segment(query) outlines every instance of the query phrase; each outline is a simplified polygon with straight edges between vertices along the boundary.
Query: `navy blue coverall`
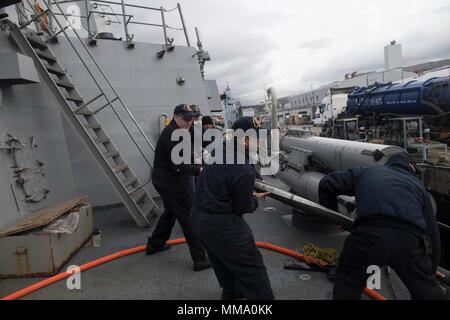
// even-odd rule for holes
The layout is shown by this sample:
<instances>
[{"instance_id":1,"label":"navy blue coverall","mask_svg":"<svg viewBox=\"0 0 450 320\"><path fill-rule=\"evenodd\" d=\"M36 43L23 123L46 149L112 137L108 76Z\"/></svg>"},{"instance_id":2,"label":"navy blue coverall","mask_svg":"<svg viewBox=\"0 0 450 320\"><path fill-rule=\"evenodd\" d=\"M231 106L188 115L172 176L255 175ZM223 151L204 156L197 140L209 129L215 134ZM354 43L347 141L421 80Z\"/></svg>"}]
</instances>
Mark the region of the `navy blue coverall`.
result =
<instances>
[{"instance_id":1,"label":"navy blue coverall","mask_svg":"<svg viewBox=\"0 0 450 320\"><path fill-rule=\"evenodd\" d=\"M206 253L199 237L194 234L191 227L190 212L193 204L194 194L194 176L198 175L200 171L200 166L191 164L174 164L171 158L172 149L180 142L170 140L174 130L179 129L173 119L168 126L162 132L158 140L155 151L154 167L152 173L152 183L162 198L165 210L163 214L159 218L157 226L149 239L149 245L158 248L162 248L170 236L171 232L176 220L179 222L189 247L191 256L194 262L202 262L207 260Z\"/></svg>"},{"instance_id":2,"label":"navy blue coverall","mask_svg":"<svg viewBox=\"0 0 450 320\"><path fill-rule=\"evenodd\" d=\"M246 298L253 300L269 300L274 298L265 266L261 255L255 244L253 233L243 217L244 213L251 213L255 211L258 205L257 198L253 195L255 178L260 177L253 165L249 164L247 159L245 164L219 164L205 165L197 183L194 204L192 211L192 223L194 230L202 240L211 262L220 285L223 289L222 299ZM224 142L224 158L227 151L227 142Z\"/></svg>"},{"instance_id":3,"label":"navy blue coverall","mask_svg":"<svg viewBox=\"0 0 450 320\"><path fill-rule=\"evenodd\" d=\"M333 295L334 299L360 299L362 290L366 287L366 281L370 275L366 269L373 264L380 267L388 266L392 267L410 291L412 299L443 299L443 293L435 278L436 271L440 256L440 238L434 209L430 197L423 184L413 173L409 165L415 163L407 152L392 155L385 165L366 168L360 167L341 172L333 172L322 179L319 185L320 204L337 211L337 195L356 196L356 219L350 234L345 241L337 269Z\"/></svg>"}]
</instances>

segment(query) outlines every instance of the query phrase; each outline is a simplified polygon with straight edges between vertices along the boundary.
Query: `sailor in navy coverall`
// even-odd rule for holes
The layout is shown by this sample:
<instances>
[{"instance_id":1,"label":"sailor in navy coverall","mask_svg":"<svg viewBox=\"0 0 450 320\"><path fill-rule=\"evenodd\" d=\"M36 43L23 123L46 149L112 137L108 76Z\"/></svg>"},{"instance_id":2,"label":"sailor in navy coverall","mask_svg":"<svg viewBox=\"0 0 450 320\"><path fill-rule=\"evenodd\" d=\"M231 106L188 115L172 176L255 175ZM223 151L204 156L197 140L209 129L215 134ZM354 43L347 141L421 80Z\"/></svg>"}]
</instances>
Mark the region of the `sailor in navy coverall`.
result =
<instances>
[{"instance_id":1,"label":"sailor in navy coverall","mask_svg":"<svg viewBox=\"0 0 450 320\"><path fill-rule=\"evenodd\" d=\"M167 127L165 127L158 140L155 151L154 167L152 173L152 183L162 198L165 210L159 219L156 227L151 236L148 240L146 253L150 255L171 248L166 243L170 236L176 220L179 222L189 247L191 256L194 263L194 271L201 271L211 267L204 248L199 237L194 234L191 227L190 212L192 207L194 195L194 176L200 175L201 166L193 164L174 164L171 158L172 149L180 142L171 140L172 134L176 129L184 129L189 130L193 122L195 117L199 116L197 106L183 104L177 106L174 111L174 117Z\"/></svg>"},{"instance_id":2,"label":"sailor in navy coverall","mask_svg":"<svg viewBox=\"0 0 450 320\"><path fill-rule=\"evenodd\" d=\"M391 156L385 165L366 168L355 168L341 172L333 172L322 179L319 185L320 204L337 211L337 195L356 196L356 219L350 234L346 239L337 268L333 295L334 299L360 299L362 290L366 287L366 281L370 275L366 269L373 264L380 267L389 266L393 268L409 290L412 299L443 299L444 295L435 278L440 255L440 237L436 219L436 214L429 195L420 179L416 177L415 163L408 153L402 152Z\"/></svg>"},{"instance_id":3,"label":"sailor in navy coverall","mask_svg":"<svg viewBox=\"0 0 450 320\"><path fill-rule=\"evenodd\" d=\"M254 193L254 186L255 178L260 177L253 165L249 163L247 156L244 164L217 164L205 165L197 183L194 205L191 213L194 231L200 236L210 259L220 285L223 289L222 299L227 300L242 298L257 300L269 300L274 298L267 272L261 255L255 244L255 240L249 226L243 218L244 213L253 213L258 205L258 199L264 198L269 193ZM253 117L243 117L236 121L232 129L239 129L246 130L255 128ZM224 159L232 147L233 141L224 141Z\"/></svg>"}]
</instances>

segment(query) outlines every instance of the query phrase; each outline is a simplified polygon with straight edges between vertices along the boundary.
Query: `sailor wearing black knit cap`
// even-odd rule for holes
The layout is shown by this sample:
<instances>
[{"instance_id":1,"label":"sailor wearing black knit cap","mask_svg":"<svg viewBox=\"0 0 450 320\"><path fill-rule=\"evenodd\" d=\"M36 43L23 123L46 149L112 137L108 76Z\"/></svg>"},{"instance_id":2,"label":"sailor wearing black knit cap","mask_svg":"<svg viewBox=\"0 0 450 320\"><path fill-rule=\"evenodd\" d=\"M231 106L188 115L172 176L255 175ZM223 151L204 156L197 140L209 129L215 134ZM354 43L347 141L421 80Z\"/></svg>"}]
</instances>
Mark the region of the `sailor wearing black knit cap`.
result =
<instances>
[{"instance_id":1,"label":"sailor wearing black knit cap","mask_svg":"<svg viewBox=\"0 0 450 320\"><path fill-rule=\"evenodd\" d=\"M366 281L370 275L367 269L372 266L391 266L410 291L412 299L443 299L444 295L435 278L440 255L440 238L435 213L430 196L416 174L419 169L409 154L404 151L391 156L385 165L365 168L361 167L339 172L332 172L319 182L319 196L320 204L337 211L337 196L341 195L356 196L356 219L350 234L346 240L339 261L334 284L334 299L360 299L362 290L367 286Z\"/></svg>"},{"instance_id":2,"label":"sailor wearing black knit cap","mask_svg":"<svg viewBox=\"0 0 450 320\"><path fill-rule=\"evenodd\" d=\"M255 179L259 174L249 160L248 154L249 146L254 138L240 137L233 140L224 142L224 152L223 159L227 158L228 153L235 151L234 162L224 161L223 164L217 163L205 165L197 183L194 204L191 214L193 229L201 238L212 264L220 285L223 289L222 296L224 300L243 298L255 300L269 300L274 298L267 272L261 255L255 244L255 240L251 230L243 217L244 214L254 212L258 205L258 200L266 197L269 193L255 193L254 188ZM241 129L245 131L249 129L259 129L256 121L251 117L245 117L237 120L233 126L233 130ZM239 152L234 142L245 146L244 151L244 163L237 163Z\"/></svg>"}]
</instances>

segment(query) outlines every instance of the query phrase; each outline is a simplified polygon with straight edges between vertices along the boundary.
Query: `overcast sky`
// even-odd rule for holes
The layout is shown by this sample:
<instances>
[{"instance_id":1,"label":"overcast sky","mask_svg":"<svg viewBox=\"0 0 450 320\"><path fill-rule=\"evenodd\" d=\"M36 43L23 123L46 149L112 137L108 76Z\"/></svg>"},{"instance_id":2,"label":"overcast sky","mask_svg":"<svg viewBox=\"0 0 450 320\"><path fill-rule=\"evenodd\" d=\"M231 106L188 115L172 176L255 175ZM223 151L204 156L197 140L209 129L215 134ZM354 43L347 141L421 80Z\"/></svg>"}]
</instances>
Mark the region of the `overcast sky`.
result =
<instances>
[{"instance_id":1,"label":"overcast sky","mask_svg":"<svg viewBox=\"0 0 450 320\"><path fill-rule=\"evenodd\" d=\"M280 97L305 91L343 78L346 73L354 71L363 72L384 69L384 46L394 39L403 45L403 53L406 64L411 64L450 57L450 0L318 0L310 1L288 0L267 1L257 0L144 0L130 1L170 9L181 3L191 42L195 43L194 26L199 28L204 47L209 52L212 59L206 66L206 78L217 80L220 92L229 84L234 94L245 104L257 103L264 98L264 87L275 86ZM179 26L178 16L173 12L166 14L168 25ZM171 30L169 35L176 38L176 43L181 44L184 39L182 32Z\"/></svg>"}]
</instances>

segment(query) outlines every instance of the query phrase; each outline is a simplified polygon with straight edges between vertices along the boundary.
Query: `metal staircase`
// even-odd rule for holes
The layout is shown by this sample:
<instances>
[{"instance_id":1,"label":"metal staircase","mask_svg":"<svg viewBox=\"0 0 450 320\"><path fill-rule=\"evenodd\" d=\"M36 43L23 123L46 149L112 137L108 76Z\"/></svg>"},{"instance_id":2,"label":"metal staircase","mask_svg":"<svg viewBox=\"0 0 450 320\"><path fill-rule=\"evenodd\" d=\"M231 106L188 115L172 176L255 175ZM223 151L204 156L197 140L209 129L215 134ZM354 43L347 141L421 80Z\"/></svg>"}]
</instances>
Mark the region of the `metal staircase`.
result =
<instances>
[{"instance_id":1,"label":"metal staircase","mask_svg":"<svg viewBox=\"0 0 450 320\"><path fill-rule=\"evenodd\" d=\"M131 215L139 226L143 227L150 226L152 221L157 215L158 208L151 196L147 193L144 187L149 181L140 182L135 174L112 141L95 116L99 112L110 107L118 118L151 169L150 163L137 143L135 138L113 106L113 102L119 102L129 115L154 152L154 149L135 120L114 89L110 87L115 95L111 100L100 86L87 65L73 44L65 31L65 27L61 26L60 33L64 33L78 56L98 86L100 93L95 97L86 102L57 58L47 44L51 39L46 40L35 31L21 28L10 20L5 19L0 22L9 30L10 36L15 42L21 51L32 58L43 83L48 87L57 101L62 112L107 178L113 188L118 194ZM107 102L100 107L94 107L94 102L103 99ZM109 85L109 81L94 59L94 62Z\"/></svg>"}]
</instances>

